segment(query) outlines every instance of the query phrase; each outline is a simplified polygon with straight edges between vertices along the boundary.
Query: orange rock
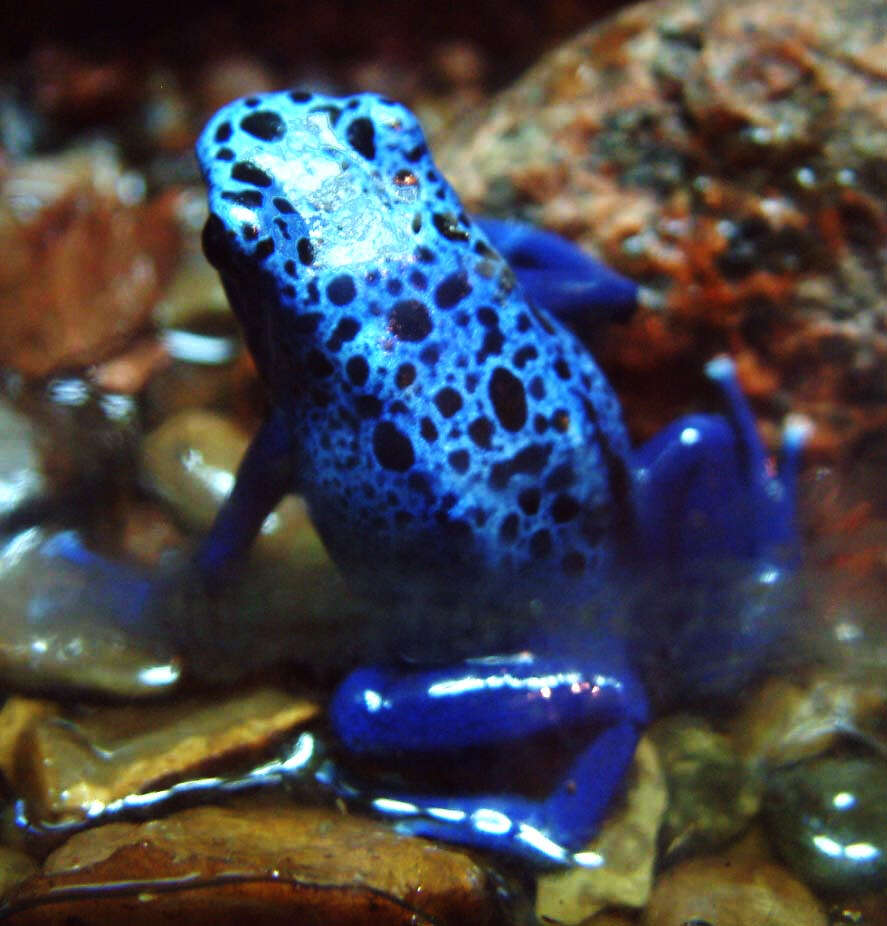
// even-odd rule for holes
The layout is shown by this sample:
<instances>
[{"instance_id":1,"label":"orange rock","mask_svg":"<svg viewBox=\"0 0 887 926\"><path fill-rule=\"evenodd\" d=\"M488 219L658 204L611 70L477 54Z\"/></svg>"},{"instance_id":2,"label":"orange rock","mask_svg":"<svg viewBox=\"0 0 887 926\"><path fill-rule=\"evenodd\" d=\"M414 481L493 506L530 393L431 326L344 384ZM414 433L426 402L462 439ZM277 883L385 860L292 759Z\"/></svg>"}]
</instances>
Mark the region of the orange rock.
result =
<instances>
[{"instance_id":1,"label":"orange rock","mask_svg":"<svg viewBox=\"0 0 887 926\"><path fill-rule=\"evenodd\" d=\"M126 205L89 183L67 192L25 221L11 219L0 226L0 248L5 258L0 264L0 363L29 377L43 377L62 367L85 365L108 357L150 322L150 314L173 268L179 249L179 231L176 216L177 193L171 191L148 204Z\"/></svg>"}]
</instances>

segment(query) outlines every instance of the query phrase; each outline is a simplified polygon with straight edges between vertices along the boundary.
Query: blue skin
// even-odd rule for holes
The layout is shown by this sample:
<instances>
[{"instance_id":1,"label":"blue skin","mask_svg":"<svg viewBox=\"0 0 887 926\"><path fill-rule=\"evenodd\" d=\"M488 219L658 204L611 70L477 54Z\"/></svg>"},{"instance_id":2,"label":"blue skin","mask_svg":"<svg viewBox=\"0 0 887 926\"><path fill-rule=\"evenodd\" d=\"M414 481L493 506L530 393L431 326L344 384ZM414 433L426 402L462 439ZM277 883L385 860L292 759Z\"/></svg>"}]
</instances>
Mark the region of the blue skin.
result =
<instances>
[{"instance_id":1,"label":"blue skin","mask_svg":"<svg viewBox=\"0 0 887 926\"><path fill-rule=\"evenodd\" d=\"M723 562L746 583L769 588L791 570L794 553L794 474L800 435L790 432L783 474L772 473L729 363L721 358L707 369L723 395L726 413L682 418L637 451L630 446L616 397L594 361L567 325L627 317L636 303L637 287L552 234L501 221L470 218L433 162L416 118L403 106L373 95L339 98L278 92L235 101L214 115L196 145L211 208L203 239L206 256L217 269L270 395L271 411L240 467L235 487L196 559L208 586L233 568L284 493L302 493L327 549L359 591L391 617L391 650L415 663L359 669L344 681L331 703L331 723L346 746L357 754L427 753L503 744L565 724L593 725L595 732L545 800L510 795L360 795L376 809L396 816L401 830L553 862L576 863L624 778L649 711L629 653L643 634L612 633L604 616L614 589L650 584L653 596L681 586L725 605L712 577ZM356 794L334 771L326 779L344 795ZM542 623L556 614L558 631Z\"/></svg>"}]
</instances>

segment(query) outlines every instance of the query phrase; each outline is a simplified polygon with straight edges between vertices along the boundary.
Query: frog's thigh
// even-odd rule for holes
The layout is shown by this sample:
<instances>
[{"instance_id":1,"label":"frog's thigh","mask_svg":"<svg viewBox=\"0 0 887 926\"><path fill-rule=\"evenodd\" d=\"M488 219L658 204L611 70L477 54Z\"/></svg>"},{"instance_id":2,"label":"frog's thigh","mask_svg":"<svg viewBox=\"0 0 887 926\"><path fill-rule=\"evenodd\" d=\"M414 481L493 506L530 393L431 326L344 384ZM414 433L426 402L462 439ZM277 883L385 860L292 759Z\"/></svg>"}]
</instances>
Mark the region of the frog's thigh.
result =
<instances>
[{"instance_id":1,"label":"frog's thigh","mask_svg":"<svg viewBox=\"0 0 887 926\"><path fill-rule=\"evenodd\" d=\"M528 652L476 659L434 669L405 671L399 667L376 666L356 670L339 686L329 712L337 734L352 751L385 755L392 750L428 751L489 745L525 737L559 725L588 721L609 725L625 719L641 726L648 719L644 690L628 666L620 641L604 641L590 648L581 660L573 651L563 656L542 656Z\"/></svg>"}]
</instances>

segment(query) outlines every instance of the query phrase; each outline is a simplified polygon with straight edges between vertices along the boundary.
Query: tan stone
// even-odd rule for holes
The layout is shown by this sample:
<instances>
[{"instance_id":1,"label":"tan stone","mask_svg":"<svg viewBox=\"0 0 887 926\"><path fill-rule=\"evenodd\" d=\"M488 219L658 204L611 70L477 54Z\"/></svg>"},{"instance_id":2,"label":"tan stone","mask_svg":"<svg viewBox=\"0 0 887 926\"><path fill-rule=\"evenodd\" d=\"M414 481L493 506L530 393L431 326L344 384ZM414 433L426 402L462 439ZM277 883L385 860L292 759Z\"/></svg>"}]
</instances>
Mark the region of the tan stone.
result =
<instances>
[{"instance_id":1,"label":"tan stone","mask_svg":"<svg viewBox=\"0 0 887 926\"><path fill-rule=\"evenodd\" d=\"M723 926L827 926L826 914L809 889L780 866L768 862L731 856L709 856L690 860L666 871L657 881L641 920L642 926L682 926L691 921L705 922Z\"/></svg>"},{"instance_id":2,"label":"tan stone","mask_svg":"<svg viewBox=\"0 0 887 926\"><path fill-rule=\"evenodd\" d=\"M786 764L823 753L849 730L863 729L882 716L887 698L887 688L876 678L869 682L856 682L832 673L819 673L802 684L779 678L771 679L753 695L734 723L734 741L739 752L750 760L776 765Z\"/></svg>"}]
</instances>

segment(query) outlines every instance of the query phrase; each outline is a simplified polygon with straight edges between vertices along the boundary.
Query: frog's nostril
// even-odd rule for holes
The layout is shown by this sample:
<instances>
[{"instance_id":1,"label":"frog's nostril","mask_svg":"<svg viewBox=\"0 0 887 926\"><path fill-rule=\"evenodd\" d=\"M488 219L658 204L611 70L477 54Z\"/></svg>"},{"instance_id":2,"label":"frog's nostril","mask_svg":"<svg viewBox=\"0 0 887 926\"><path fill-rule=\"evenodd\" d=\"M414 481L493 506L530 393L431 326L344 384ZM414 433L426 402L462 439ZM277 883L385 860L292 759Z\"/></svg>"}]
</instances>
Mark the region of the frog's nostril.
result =
<instances>
[{"instance_id":1,"label":"frog's nostril","mask_svg":"<svg viewBox=\"0 0 887 926\"><path fill-rule=\"evenodd\" d=\"M207 259L215 268L220 269L225 265L227 249L226 238L227 234L225 225L216 213L210 213L202 233L202 248Z\"/></svg>"}]
</instances>

